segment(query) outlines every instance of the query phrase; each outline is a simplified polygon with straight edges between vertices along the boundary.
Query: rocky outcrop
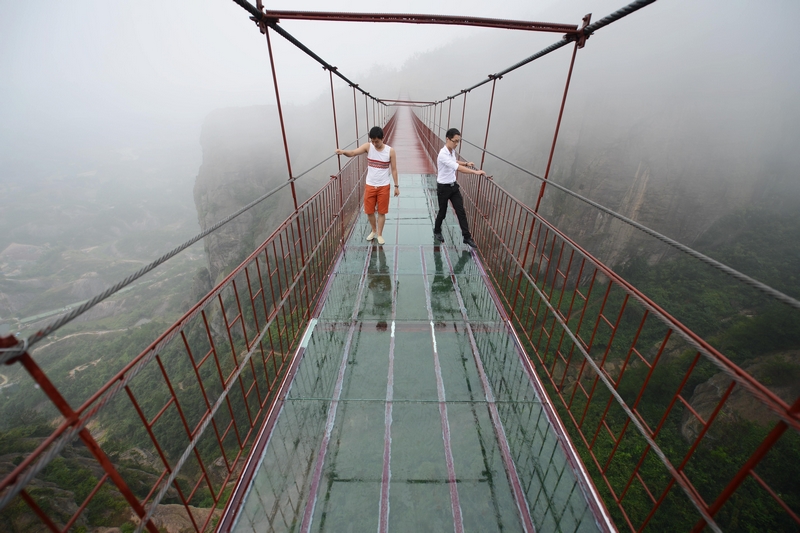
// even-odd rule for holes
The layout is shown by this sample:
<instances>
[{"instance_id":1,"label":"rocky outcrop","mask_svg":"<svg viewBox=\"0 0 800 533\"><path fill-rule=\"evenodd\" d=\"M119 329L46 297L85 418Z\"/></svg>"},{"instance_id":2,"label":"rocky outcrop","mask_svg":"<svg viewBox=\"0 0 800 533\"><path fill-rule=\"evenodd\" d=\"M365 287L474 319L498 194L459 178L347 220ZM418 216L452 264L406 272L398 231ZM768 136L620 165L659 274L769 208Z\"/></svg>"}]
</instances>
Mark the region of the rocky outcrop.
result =
<instances>
[{"instance_id":1,"label":"rocky outcrop","mask_svg":"<svg viewBox=\"0 0 800 533\"><path fill-rule=\"evenodd\" d=\"M753 160L739 169L725 161L703 160L705 147L692 144L691 140L677 138L685 132L675 124L673 129L665 129L658 138L640 135L637 129L622 132L600 131L586 132L574 139L566 139L559 159L554 164L550 179L631 219L690 246L719 219L731 212L756 202L764 183L755 171ZM544 216L611 267L624 263L634 255L644 256L651 265L673 251L629 225L549 186L545 193L541 209ZM639 129L650 132L657 129L655 118L652 125L641 124ZM530 205L535 204L535 197L523 199Z\"/></svg>"},{"instance_id":2,"label":"rocky outcrop","mask_svg":"<svg viewBox=\"0 0 800 533\"><path fill-rule=\"evenodd\" d=\"M264 125L276 120L274 108L255 107L251 108L217 110L210 115L204 123L201 138L203 161L194 186L194 195L200 227L206 229L288 179L284 163L278 157L280 153L269 149L277 139L270 138ZM267 237L277 223L286 218L292 199L284 194L279 194L241 215L207 237L204 242L211 281L216 282L247 256L262 241Z\"/></svg>"},{"instance_id":3,"label":"rocky outcrop","mask_svg":"<svg viewBox=\"0 0 800 533\"><path fill-rule=\"evenodd\" d=\"M201 136L203 159L194 187L194 197L200 226L205 229L287 181L288 175L283 143L278 124L276 109L272 105L255 107L223 109L211 113L204 123ZM213 285L218 282L262 243L293 210L294 202L290 187L286 187L273 196L237 217L209 236L204 241L210 279ZM304 177L296 186L298 203L302 202L324 182ZM313 149L297 150L301 154L292 162L302 170L312 152L315 158L325 151L313 141ZM196 280L198 286L208 287L200 273ZM331 151L335 146L331 144L327 148Z\"/></svg>"},{"instance_id":4,"label":"rocky outcrop","mask_svg":"<svg viewBox=\"0 0 800 533\"><path fill-rule=\"evenodd\" d=\"M222 509L212 509L200 508L189 506L194 522L189 517L184 506L177 504L162 504L157 507L152 518L153 522L159 530L168 533L184 533L192 531L196 531L195 524L201 525L206 523L210 513L214 514L212 520L217 519L222 515ZM132 514L131 521L137 525L140 521L138 517Z\"/></svg>"},{"instance_id":5,"label":"rocky outcrop","mask_svg":"<svg viewBox=\"0 0 800 533\"><path fill-rule=\"evenodd\" d=\"M220 109L211 113L204 122L201 135L203 159L194 187L194 196L199 224L204 230L271 190L285 183L289 177L283 138L276 106L253 106L249 107ZM337 158L331 157L337 144L333 128L330 95L325 95L303 106L283 105L283 113L293 176L299 177L295 184L298 205L318 190L338 171ZM244 213L207 237L204 242L211 282L215 285L259 245L287 218L294 208L294 200L289 186L259 205ZM342 147L355 147L353 114L343 113L337 119L339 136ZM198 287L204 284L201 275L197 278ZM363 124L360 131L364 143L364 129Z\"/></svg>"},{"instance_id":6,"label":"rocky outcrop","mask_svg":"<svg viewBox=\"0 0 800 533\"><path fill-rule=\"evenodd\" d=\"M769 387L771 391L790 404L800 395L800 349L760 357L743 369L752 376ZM743 420L766 426L777 421L778 417L760 402L755 400L743 387L736 385L717 417L716 422ZM731 378L725 373L718 373L707 381L695 387L690 403L695 411L707 421L725 393L731 382ZM702 429L702 425L688 410L684 410L681 425L681 434L688 441L694 440Z\"/></svg>"}]
</instances>

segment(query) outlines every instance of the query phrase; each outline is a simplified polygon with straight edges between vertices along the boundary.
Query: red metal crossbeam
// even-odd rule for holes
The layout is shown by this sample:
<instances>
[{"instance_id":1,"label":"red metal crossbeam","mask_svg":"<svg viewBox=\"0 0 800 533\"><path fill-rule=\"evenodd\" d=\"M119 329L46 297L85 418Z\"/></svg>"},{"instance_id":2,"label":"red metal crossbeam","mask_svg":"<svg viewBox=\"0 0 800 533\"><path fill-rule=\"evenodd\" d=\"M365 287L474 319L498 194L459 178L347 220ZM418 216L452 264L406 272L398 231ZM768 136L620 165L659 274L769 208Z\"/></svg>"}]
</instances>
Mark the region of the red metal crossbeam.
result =
<instances>
[{"instance_id":1,"label":"red metal crossbeam","mask_svg":"<svg viewBox=\"0 0 800 533\"><path fill-rule=\"evenodd\" d=\"M382 102L389 103L413 104L419 104L432 105L435 103L431 101L402 100L381 99Z\"/></svg>"},{"instance_id":2,"label":"red metal crossbeam","mask_svg":"<svg viewBox=\"0 0 800 533\"><path fill-rule=\"evenodd\" d=\"M266 10L264 14L266 18L278 20L307 20L353 22L368 22L414 24L428 24L470 26L529 31L557 33L577 33L578 25L568 24L552 23L476 17L418 14L351 13L343 12L319 12Z\"/></svg>"}]
</instances>

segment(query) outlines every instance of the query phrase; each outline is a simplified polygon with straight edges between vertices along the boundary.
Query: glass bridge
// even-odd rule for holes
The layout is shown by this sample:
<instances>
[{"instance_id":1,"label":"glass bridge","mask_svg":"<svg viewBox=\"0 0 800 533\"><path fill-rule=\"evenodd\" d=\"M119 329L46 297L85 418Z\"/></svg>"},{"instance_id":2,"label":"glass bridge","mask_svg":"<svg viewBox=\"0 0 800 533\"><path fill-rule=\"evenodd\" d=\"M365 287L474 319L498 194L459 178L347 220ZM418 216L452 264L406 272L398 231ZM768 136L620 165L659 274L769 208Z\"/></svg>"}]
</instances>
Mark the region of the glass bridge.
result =
<instances>
[{"instance_id":1,"label":"glass bridge","mask_svg":"<svg viewBox=\"0 0 800 533\"><path fill-rule=\"evenodd\" d=\"M364 240L371 229L363 213L330 279L325 303L301 340L305 351L264 452L251 460L252 477L233 527L238 532L289 531L597 531L600 508L570 445L559 438L553 414L544 403L517 339L507 326L475 253L462 243L459 226L451 212L444 223L445 245L433 245L432 228L437 209L435 174L411 139L396 136L401 196L391 198L382 247ZM399 112L398 133L408 132Z\"/></svg>"}]
</instances>

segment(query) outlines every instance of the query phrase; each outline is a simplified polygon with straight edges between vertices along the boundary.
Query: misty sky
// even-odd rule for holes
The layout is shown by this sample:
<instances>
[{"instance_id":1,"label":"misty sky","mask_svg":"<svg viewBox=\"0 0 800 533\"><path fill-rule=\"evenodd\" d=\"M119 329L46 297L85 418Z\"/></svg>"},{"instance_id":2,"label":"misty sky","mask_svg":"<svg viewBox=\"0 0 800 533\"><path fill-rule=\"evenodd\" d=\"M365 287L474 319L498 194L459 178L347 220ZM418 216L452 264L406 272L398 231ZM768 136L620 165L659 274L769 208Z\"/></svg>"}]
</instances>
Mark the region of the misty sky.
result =
<instances>
[{"instance_id":1,"label":"misty sky","mask_svg":"<svg viewBox=\"0 0 800 533\"><path fill-rule=\"evenodd\" d=\"M98 0L41 3L1 0L0 7L0 133L3 146L49 142L54 137L62 139L57 144L100 136L120 140L151 132L166 136L190 127L196 131L204 115L218 107L267 103L273 99L265 42L244 10L229 0L203 0L187 3L140 0L133 2L110 2ZM287 21L283 27L356 81L376 65L395 69L415 54L476 33L470 28ZM283 99L288 103L303 103L326 89L326 77L322 69L280 38L274 42ZM297 0L266 3L272 9L418 12L447 14L453 3L412 0L379 5L368 1ZM504 2L502 6L480 0L458 2L459 13L467 15L533 19L542 10L553 4L554 0Z\"/></svg>"},{"instance_id":2,"label":"misty sky","mask_svg":"<svg viewBox=\"0 0 800 533\"><path fill-rule=\"evenodd\" d=\"M243 10L230 0L200 0L188 3L141 0L130 2L80 0L73 2L23 2L0 0L0 174L3 160L36 157L40 152L69 154L71 150L95 143L115 150L146 140L197 139L203 118L215 108L271 103L274 99L265 41ZM461 27L285 21L282 26L357 83L369 78L377 69L398 69L415 55L443 47L450 60L464 65L466 84L479 81L489 74L459 53L459 43L471 39L507 38L508 32ZM603 31L603 39L625 38L635 28L673 36L678 49L685 30L694 41L724 54L730 40L746 36L781 45L769 23L795 20L799 10L797 0L772 0L764 4L764 25L750 19L743 0L697 7L720 10L712 32L691 24L696 14L695 3L684 0L662 0ZM295 0L265 3L272 9L455 14L503 18L578 23L584 13L593 12L595 20L628 3L624 0L520 0L497 2L466 0L457 3L410 0L379 4L363 0ZM327 75L316 63L276 35L274 46L283 102L303 104L328 92ZM516 32L506 57L493 58L494 70L501 69L559 39L560 35ZM604 52L595 36L587 54ZM457 92L463 86L457 85L437 97ZM671 24L658 24L664 15ZM791 61L785 67L796 71Z\"/></svg>"}]
</instances>

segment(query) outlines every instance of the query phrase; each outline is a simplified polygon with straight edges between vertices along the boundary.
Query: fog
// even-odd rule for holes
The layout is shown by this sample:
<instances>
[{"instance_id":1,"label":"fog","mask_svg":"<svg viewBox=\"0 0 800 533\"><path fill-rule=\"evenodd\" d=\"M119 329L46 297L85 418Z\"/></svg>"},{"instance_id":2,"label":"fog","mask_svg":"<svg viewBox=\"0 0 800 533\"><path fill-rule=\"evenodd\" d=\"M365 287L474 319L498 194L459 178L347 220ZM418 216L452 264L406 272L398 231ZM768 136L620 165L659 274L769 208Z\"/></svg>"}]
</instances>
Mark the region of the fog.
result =
<instances>
[{"instance_id":1,"label":"fog","mask_svg":"<svg viewBox=\"0 0 800 533\"><path fill-rule=\"evenodd\" d=\"M206 0L186 5L147 0L130 3L89 1L48 4L1 2L0 7L0 188L3 194L0 251L13 242L47 247L70 240L72 247L99 244L110 237L96 234L98 224L118 236L128 231L153 231L170 224L170 237L156 246L138 246L142 260L200 229L193 214L192 188L203 159L200 142L202 123L219 124L225 108L238 108L240 117L255 109L248 125L230 127L228 143L263 151L279 170L284 164L278 124L273 118L275 98L265 40L243 9L228 0ZM730 209L759 203L786 214L800 209L798 132L800 80L796 58L800 37L780 27L800 14L800 4L790 0L768 2L661 0L596 33L578 53L550 178L690 245ZM440 100L472 85L561 39L561 35L445 26L284 21L281 26L360 86L381 99ZM487 149L539 175L544 174L572 49L569 45L498 80ZM275 33L271 34L295 175L332 153L335 147L328 72ZM270 9L454 14L577 24L589 12L595 21L623 6L618 0L586 0L490 3L472 0L455 4L416 0L378 6L372 2L308 0L267 4ZM549 217L588 236L587 246L619 237L619 229L603 226L584 207L548 189L543 209ZM469 93L463 133L465 139L481 146L486 132L491 83ZM484 167L505 187L530 204L538 191L538 181L488 155ZM354 142L352 90L334 77L340 145ZM440 115L460 128L463 97ZM330 174L334 161L308 178L307 191ZM135 197L109 226L100 220L130 197ZM482 153L466 144L463 156L479 162ZM625 260L618 249L606 258L612 262ZM363 121L363 100L358 100L359 121ZM158 213L146 208L158 202ZM273 178L286 179L282 169Z\"/></svg>"},{"instance_id":2,"label":"fog","mask_svg":"<svg viewBox=\"0 0 800 533\"><path fill-rule=\"evenodd\" d=\"M7 2L0 3L0 137L3 177L7 177L9 160L40 158L43 150L55 157L73 157L76 151L103 146L111 148L157 139L196 138L204 116L216 108L272 103L274 98L265 42L245 11L229 0L207 0L192 3L189 10L184 4L147 0L130 3L90 1L47 4ZM450 27L422 27L287 21L283 26L356 81L376 65L397 69L413 54L438 47L459 35L468 35L475 30ZM318 66L279 37L274 44L285 103L306 103L324 91L325 75ZM324 2L319 0L272 3L270 9L362 11L377 10L371 2ZM510 3L499 10L477 0L459 3L462 12L477 16L523 17L530 8L523 2ZM430 12L430 2L409 1L393 4L395 11ZM441 4L433 11L446 12L447 4Z\"/></svg>"},{"instance_id":3,"label":"fog","mask_svg":"<svg viewBox=\"0 0 800 533\"><path fill-rule=\"evenodd\" d=\"M147 0L133 3L84 2L47 4L3 2L0 8L0 179L29 179L40 173L56 172L68 161L95 158L98 151L114 151L170 143L199 147L197 141L202 120L213 109L275 103L265 42L240 6L226 0L210 0L184 5ZM733 136L749 127L750 114L759 118L758 130L787 128L796 112L798 37L775 28L800 12L798 4L790 0L761 3L712 1L702 2L661 1L597 33L579 54L565 121L587 110L605 109L615 127L624 128L647 112L680 107L683 101L698 102L697 126ZM285 21L283 27L372 94L385 98L441 99L471 85L559 39L560 35L442 26ZM499 131L519 127L530 132L531 124L513 124L520 108L541 110L542 135L551 134L570 54L566 48L510 74L499 83L494 122ZM596 20L622 6L623 2L600 0L489 3L473 0L458 3L458 14L575 23L587 12ZM303 106L327 94L327 76L318 64L276 35L273 43L283 103ZM271 9L453 13L453 4L407 1L380 8L371 2L310 0L267 4ZM489 85L470 93L470 118L484 117ZM712 122L711 116L728 116L724 123ZM775 123L775 114L788 117L782 124ZM526 98L525 106L518 106L520 93Z\"/></svg>"}]
</instances>

